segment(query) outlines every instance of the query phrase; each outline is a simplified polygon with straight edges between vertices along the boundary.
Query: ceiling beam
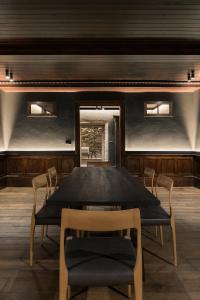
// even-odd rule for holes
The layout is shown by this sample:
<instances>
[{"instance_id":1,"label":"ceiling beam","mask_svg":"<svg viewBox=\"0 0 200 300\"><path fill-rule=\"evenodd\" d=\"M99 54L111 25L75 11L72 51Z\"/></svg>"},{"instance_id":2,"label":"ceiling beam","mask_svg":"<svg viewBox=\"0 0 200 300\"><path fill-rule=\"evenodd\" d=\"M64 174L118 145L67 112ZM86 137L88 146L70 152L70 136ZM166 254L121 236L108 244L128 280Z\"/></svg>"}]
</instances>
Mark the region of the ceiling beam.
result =
<instances>
[{"instance_id":1,"label":"ceiling beam","mask_svg":"<svg viewBox=\"0 0 200 300\"><path fill-rule=\"evenodd\" d=\"M36 38L38 39L8 39L0 40L0 55L56 55L60 54L65 55L200 55L200 40L188 39L166 38L108 38L110 39L102 38L90 38L92 39L84 38L64 39L58 38L46 39L42 38L42 39Z\"/></svg>"}]
</instances>

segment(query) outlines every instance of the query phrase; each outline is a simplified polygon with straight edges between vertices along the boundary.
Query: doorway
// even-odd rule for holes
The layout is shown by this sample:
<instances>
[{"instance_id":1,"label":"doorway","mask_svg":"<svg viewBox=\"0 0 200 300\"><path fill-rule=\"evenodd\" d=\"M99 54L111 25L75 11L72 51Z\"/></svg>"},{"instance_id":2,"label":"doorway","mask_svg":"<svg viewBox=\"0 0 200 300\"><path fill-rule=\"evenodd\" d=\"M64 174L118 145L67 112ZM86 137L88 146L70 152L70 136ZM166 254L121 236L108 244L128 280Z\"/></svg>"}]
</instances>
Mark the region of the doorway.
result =
<instances>
[{"instance_id":1,"label":"doorway","mask_svg":"<svg viewBox=\"0 0 200 300\"><path fill-rule=\"evenodd\" d=\"M108 161L114 166L120 166L121 162L121 157L120 153L121 149L121 132L120 128L121 120L121 110L120 106L98 105L79 105L79 116L80 120L79 124L80 140L79 148L80 158L80 166L87 166L87 162L96 161Z\"/></svg>"}]
</instances>

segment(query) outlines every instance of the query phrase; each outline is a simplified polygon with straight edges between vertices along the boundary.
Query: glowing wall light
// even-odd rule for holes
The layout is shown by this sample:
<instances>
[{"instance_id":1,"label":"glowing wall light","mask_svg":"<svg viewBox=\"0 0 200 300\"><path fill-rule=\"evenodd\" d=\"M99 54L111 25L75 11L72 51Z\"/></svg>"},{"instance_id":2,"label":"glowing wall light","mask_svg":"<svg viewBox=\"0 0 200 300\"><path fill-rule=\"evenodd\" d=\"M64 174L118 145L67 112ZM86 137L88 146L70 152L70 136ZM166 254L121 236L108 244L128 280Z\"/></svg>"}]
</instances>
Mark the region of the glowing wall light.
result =
<instances>
[{"instance_id":1,"label":"glowing wall light","mask_svg":"<svg viewBox=\"0 0 200 300\"><path fill-rule=\"evenodd\" d=\"M197 93L192 93L190 98L184 100L184 102L182 101L180 101L179 108L181 112L181 114L183 118L183 124L185 127L186 132L191 146L191 149L194 151L196 148L196 142L198 126L198 122L199 104L199 92L195 92Z\"/></svg>"},{"instance_id":2,"label":"glowing wall light","mask_svg":"<svg viewBox=\"0 0 200 300\"><path fill-rule=\"evenodd\" d=\"M10 92L9 97L6 97L6 93L2 92L1 95L1 112L2 126L3 138L4 142L4 146L5 150L7 150L9 145L12 134L15 124L18 113L20 108L20 104L21 102L19 98L15 97L15 94L11 93Z\"/></svg>"}]
</instances>

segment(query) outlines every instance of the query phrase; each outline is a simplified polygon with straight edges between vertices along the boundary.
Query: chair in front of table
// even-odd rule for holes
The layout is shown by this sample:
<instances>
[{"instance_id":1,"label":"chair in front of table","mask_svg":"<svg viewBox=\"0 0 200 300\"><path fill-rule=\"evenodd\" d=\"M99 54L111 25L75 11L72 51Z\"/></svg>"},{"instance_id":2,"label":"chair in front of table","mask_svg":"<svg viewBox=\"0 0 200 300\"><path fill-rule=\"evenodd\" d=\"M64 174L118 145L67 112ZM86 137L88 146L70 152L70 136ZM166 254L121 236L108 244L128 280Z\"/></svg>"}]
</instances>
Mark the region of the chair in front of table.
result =
<instances>
[{"instance_id":1,"label":"chair in front of table","mask_svg":"<svg viewBox=\"0 0 200 300\"><path fill-rule=\"evenodd\" d=\"M97 286L128 285L129 287L134 284L135 288L135 300L142 300L142 264L141 227L140 214L139 209L134 209L119 211L90 211L67 209L62 209L60 244L60 259L59 282L59 300L65 300L70 298L70 286L86 287L91 286ZM88 238L70 238L66 237L67 229L86 231L105 232L127 230L127 235L131 228L136 229L137 244L137 248L134 247L128 235L127 238L114 236L108 237L97 237L93 236Z\"/></svg>"},{"instance_id":2,"label":"chair in front of table","mask_svg":"<svg viewBox=\"0 0 200 300\"><path fill-rule=\"evenodd\" d=\"M171 228L172 235L173 251L173 262L176 267L177 265L177 260L176 239L176 235L175 222L172 205L172 198L173 180L169 177L162 174L159 174L157 179L155 188L156 194L157 198L158 197L159 191L159 187L163 188L167 191L168 195L169 212L168 212L160 206L149 207L141 208L141 218L142 226L153 226L155 225L160 226L161 240L162 246L163 244L163 226L170 226Z\"/></svg>"},{"instance_id":3,"label":"chair in front of table","mask_svg":"<svg viewBox=\"0 0 200 300\"><path fill-rule=\"evenodd\" d=\"M147 187L149 186L149 182L150 184L150 190L153 195L154 193L154 186L155 170L151 168L149 168L148 167L144 169L143 182L144 180L144 186ZM158 228L156 224L155 229L155 234L157 238L158 232Z\"/></svg>"},{"instance_id":4,"label":"chair in front of table","mask_svg":"<svg viewBox=\"0 0 200 300\"><path fill-rule=\"evenodd\" d=\"M34 240L35 226L38 225L42 226L42 240L43 240L45 232L45 230L49 224L50 225L55 225L56 224L56 220L55 216L59 218L60 214L60 208L55 206L52 207L48 206L50 207L45 206L46 202L47 201L50 194L49 190L49 186L47 176L47 174L43 174L37 176L33 178L32 183L33 190L34 194L34 201L33 205L31 221L30 240L30 266L34 265L33 264L33 256ZM39 193L42 193L42 198L41 198L41 194ZM42 199L42 204L41 206L41 201ZM54 220L55 220L55 224L54 224Z\"/></svg>"},{"instance_id":5,"label":"chair in front of table","mask_svg":"<svg viewBox=\"0 0 200 300\"><path fill-rule=\"evenodd\" d=\"M49 183L50 193L53 194L57 188L58 186L58 180L57 171L55 167L54 166L52 167L47 170L49 179Z\"/></svg>"},{"instance_id":6,"label":"chair in front of table","mask_svg":"<svg viewBox=\"0 0 200 300\"><path fill-rule=\"evenodd\" d=\"M150 182L151 191L154 195L154 184L155 170L151 168L145 168L144 171L144 178L143 176L144 182L144 186L147 187L150 180Z\"/></svg>"}]
</instances>

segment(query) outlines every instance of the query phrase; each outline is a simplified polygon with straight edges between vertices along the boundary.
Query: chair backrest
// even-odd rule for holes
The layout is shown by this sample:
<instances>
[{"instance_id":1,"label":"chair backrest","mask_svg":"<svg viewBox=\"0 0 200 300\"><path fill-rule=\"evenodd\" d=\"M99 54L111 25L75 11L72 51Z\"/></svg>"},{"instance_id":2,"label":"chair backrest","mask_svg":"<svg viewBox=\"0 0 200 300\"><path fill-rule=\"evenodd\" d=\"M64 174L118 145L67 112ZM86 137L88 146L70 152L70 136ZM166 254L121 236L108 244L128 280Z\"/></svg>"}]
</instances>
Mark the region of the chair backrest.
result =
<instances>
[{"instance_id":1,"label":"chair backrest","mask_svg":"<svg viewBox=\"0 0 200 300\"><path fill-rule=\"evenodd\" d=\"M111 167L111 165L112 167L111 162L107 161L97 161L91 162L93 161L88 161L87 163L87 167Z\"/></svg>"},{"instance_id":2,"label":"chair backrest","mask_svg":"<svg viewBox=\"0 0 200 300\"><path fill-rule=\"evenodd\" d=\"M32 185L34 193L34 213L36 210L38 199L38 190L42 188L44 188L44 197L43 204L45 204L47 199L48 199L49 195L49 187L48 182L47 175L46 173L37 176L32 179Z\"/></svg>"},{"instance_id":3,"label":"chair backrest","mask_svg":"<svg viewBox=\"0 0 200 300\"><path fill-rule=\"evenodd\" d=\"M157 179L155 188L156 190L156 195L158 198L158 187L162 187L166 189L168 192L168 199L169 203L170 213L172 213L172 197L173 183L174 185L173 179L165 175L161 174L159 174Z\"/></svg>"},{"instance_id":4,"label":"chair backrest","mask_svg":"<svg viewBox=\"0 0 200 300\"><path fill-rule=\"evenodd\" d=\"M50 191L52 194L56 189L58 181L57 172L56 168L54 166L52 167L47 170L49 179Z\"/></svg>"},{"instance_id":5,"label":"chair backrest","mask_svg":"<svg viewBox=\"0 0 200 300\"><path fill-rule=\"evenodd\" d=\"M152 194L154 192L153 187L154 189L154 182L155 170L151 168L145 168L144 171L144 185L146 188L147 184L147 179L150 179L151 183L151 190Z\"/></svg>"},{"instance_id":6,"label":"chair backrest","mask_svg":"<svg viewBox=\"0 0 200 300\"><path fill-rule=\"evenodd\" d=\"M88 231L117 231L125 229L129 230L134 227L137 231L137 249L136 262L135 267L138 267L142 265L142 258L141 235L141 225L140 212L138 208L134 209L115 211L93 211L79 210L69 209L65 208L67 209L62 209L61 225L60 244L60 280L62 280L64 274L66 277L67 271L65 264L65 248L64 250L66 236L65 235L66 229L70 229Z\"/></svg>"},{"instance_id":7,"label":"chair backrest","mask_svg":"<svg viewBox=\"0 0 200 300\"><path fill-rule=\"evenodd\" d=\"M139 229L140 225L140 213L139 209L120 210L116 211L91 211L72 209L63 209L62 212L61 228L65 228L77 230L101 232L106 231L117 231L125 229L130 229L132 228Z\"/></svg>"}]
</instances>

